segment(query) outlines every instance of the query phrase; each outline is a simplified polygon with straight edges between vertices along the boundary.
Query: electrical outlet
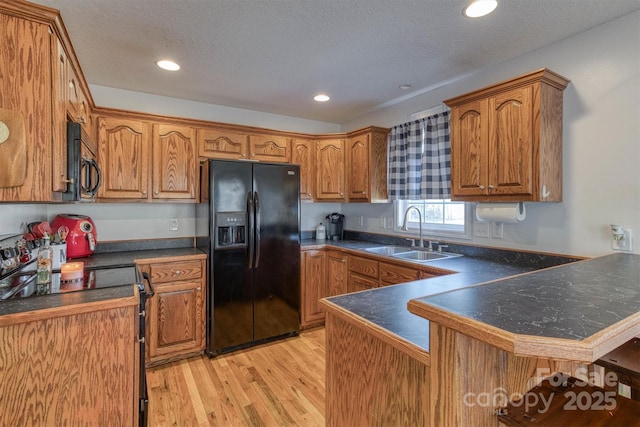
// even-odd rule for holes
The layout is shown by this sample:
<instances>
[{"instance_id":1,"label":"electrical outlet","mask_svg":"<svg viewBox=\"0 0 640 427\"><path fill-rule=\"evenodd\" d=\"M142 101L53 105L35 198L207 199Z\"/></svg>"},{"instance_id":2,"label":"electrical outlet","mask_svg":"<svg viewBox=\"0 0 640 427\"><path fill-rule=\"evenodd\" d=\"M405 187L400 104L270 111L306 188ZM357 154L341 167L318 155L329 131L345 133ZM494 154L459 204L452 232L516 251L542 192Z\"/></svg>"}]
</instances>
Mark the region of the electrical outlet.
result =
<instances>
[{"instance_id":1,"label":"electrical outlet","mask_svg":"<svg viewBox=\"0 0 640 427\"><path fill-rule=\"evenodd\" d=\"M474 223L474 236L476 237L489 238L490 236L489 223L483 222L478 222Z\"/></svg>"},{"instance_id":2,"label":"electrical outlet","mask_svg":"<svg viewBox=\"0 0 640 427\"><path fill-rule=\"evenodd\" d=\"M179 223L178 219L172 218L174 219L170 219L169 224L169 230L172 231L178 231L179 227Z\"/></svg>"},{"instance_id":3,"label":"electrical outlet","mask_svg":"<svg viewBox=\"0 0 640 427\"><path fill-rule=\"evenodd\" d=\"M632 252L632 230L618 225L611 225L612 231L612 249L620 251L625 251Z\"/></svg>"},{"instance_id":4,"label":"electrical outlet","mask_svg":"<svg viewBox=\"0 0 640 427\"><path fill-rule=\"evenodd\" d=\"M503 223L501 222L494 222L490 225L492 225L492 237L498 239L503 239Z\"/></svg>"}]
</instances>

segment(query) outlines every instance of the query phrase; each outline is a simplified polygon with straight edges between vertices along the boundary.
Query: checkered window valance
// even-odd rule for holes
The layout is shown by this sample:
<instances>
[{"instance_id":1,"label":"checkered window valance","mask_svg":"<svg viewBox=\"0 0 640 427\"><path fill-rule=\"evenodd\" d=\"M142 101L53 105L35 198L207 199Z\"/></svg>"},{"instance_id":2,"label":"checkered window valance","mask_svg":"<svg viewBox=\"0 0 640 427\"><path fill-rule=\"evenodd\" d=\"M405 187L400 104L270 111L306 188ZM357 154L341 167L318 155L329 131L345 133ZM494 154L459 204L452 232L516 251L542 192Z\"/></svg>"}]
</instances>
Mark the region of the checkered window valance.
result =
<instances>
[{"instance_id":1,"label":"checkered window valance","mask_svg":"<svg viewBox=\"0 0 640 427\"><path fill-rule=\"evenodd\" d=\"M393 200L449 199L451 191L451 151L449 131L449 112L447 111L393 127L389 136L388 155L388 183L389 197Z\"/></svg>"}]
</instances>

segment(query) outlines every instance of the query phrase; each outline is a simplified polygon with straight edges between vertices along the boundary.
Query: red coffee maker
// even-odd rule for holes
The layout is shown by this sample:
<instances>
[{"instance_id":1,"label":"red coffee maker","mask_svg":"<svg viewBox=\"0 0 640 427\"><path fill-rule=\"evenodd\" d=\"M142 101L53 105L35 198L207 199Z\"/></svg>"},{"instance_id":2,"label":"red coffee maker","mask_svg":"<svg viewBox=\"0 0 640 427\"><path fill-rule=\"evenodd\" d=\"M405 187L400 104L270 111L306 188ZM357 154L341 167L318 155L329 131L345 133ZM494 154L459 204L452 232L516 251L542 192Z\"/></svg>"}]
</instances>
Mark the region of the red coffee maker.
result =
<instances>
[{"instance_id":1,"label":"red coffee maker","mask_svg":"<svg viewBox=\"0 0 640 427\"><path fill-rule=\"evenodd\" d=\"M66 238L67 252L67 259L80 258L92 255L94 253L97 243L97 231L93 220L87 216L71 214L60 214L55 217L51 224L52 232L57 233L61 227L66 226L69 230Z\"/></svg>"}]
</instances>

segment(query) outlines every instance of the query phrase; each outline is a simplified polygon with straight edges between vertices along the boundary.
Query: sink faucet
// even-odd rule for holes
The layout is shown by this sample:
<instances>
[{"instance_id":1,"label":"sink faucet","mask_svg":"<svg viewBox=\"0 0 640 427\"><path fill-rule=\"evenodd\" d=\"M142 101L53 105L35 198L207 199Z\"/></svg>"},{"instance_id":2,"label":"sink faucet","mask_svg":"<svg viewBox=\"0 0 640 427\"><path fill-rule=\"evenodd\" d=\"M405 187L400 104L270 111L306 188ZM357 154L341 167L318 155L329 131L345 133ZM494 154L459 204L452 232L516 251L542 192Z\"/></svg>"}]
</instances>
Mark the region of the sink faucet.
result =
<instances>
[{"instance_id":1,"label":"sink faucet","mask_svg":"<svg viewBox=\"0 0 640 427\"><path fill-rule=\"evenodd\" d=\"M404 216L403 225L401 229L404 231L408 231L407 224L408 217L408 213L411 209L415 209L418 213L419 217L419 247L424 247L423 241L422 222L422 218L420 210L415 206L409 206L406 210L404 214Z\"/></svg>"}]
</instances>

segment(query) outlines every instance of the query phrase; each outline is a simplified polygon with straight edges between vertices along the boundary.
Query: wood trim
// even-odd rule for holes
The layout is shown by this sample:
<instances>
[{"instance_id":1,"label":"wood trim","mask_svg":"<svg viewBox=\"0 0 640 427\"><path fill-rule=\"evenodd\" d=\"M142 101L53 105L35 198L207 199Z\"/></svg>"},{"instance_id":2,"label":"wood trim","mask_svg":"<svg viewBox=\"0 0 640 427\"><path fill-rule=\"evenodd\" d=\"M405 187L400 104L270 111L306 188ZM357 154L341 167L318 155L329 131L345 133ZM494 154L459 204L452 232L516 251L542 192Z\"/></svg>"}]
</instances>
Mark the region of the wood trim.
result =
<instances>
[{"instance_id":1,"label":"wood trim","mask_svg":"<svg viewBox=\"0 0 640 427\"><path fill-rule=\"evenodd\" d=\"M79 297L73 293L64 294L66 305L62 306L25 312L8 314L0 316L0 327L49 319L56 317L60 317L71 316L84 313L134 306L139 304L139 299L137 286L133 285L134 293L132 297L112 299L92 302L83 302Z\"/></svg>"},{"instance_id":2,"label":"wood trim","mask_svg":"<svg viewBox=\"0 0 640 427\"><path fill-rule=\"evenodd\" d=\"M542 82L563 91L569 83L570 80L546 68L542 68L532 72L502 81L475 91L442 101L450 108L476 100L484 98L517 88L526 86L538 82Z\"/></svg>"},{"instance_id":3,"label":"wood trim","mask_svg":"<svg viewBox=\"0 0 640 427\"><path fill-rule=\"evenodd\" d=\"M542 337L514 334L504 330L416 300L411 300L408 304L408 310L412 313L451 329L519 356L528 357L545 358L590 364L635 336L640 333L640 312L621 321L582 341L548 337Z\"/></svg>"},{"instance_id":4,"label":"wood trim","mask_svg":"<svg viewBox=\"0 0 640 427\"><path fill-rule=\"evenodd\" d=\"M322 299L320 304L326 308L326 314L335 316L362 330L368 334L374 336L410 357L428 366L431 366L431 356L429 352L403 339L383 328L333 303L326 299Z\"/></svg>"}]
</instances>

